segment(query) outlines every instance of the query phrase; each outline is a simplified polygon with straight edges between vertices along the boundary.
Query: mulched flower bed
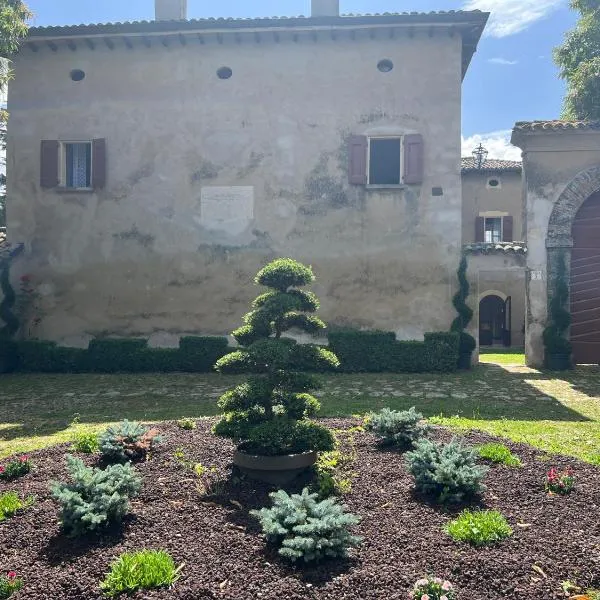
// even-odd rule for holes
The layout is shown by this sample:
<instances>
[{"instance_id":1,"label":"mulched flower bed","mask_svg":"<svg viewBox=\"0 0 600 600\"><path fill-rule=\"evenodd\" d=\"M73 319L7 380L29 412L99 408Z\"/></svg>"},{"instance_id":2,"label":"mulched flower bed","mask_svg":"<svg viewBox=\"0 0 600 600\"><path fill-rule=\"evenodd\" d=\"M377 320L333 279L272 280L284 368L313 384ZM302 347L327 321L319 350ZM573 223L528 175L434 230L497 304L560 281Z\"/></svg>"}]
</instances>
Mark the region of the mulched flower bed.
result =
<instances>
[{"instance_id":1,"label":"mulched flower bed","mask_svg":"<svg viewBox=\"0 0 600 600\"><path fill-rule=\"evenodd\" d=\"M13 599L58 600L101 599L99 584L113 558L124 551L148 548L166 549L185 568L174 589L140 592L133 598L220 599L362 599L406 600L414 581L428 573L452 580L462 600L565 599L559 583L568 579L584 586L600 585L600 469L570 458L549 459L526 445L507 444L525 463L521 469L493 466L485 479L488 489L479 505L500 510L514 529L514 536L498 546L476 549L454 542L442 532L442 527L461 507L447 511L415 496L400 453L378 450L370 433L355 433L357 455L352 491L343 499L350 511L364 518L355 533L365 537L363 545L346 561L332 562L309 568L288 566L273 550L266 547L255 519L248 515L248 510L268 505L269 487L247 481L230 480L222 497L203 502L199 497L194 477L177 466L172 453L182 447L190 460L216 466L223 476L229 476L233 444L210 434L211 421L200 421L196 430L182 431L172 423L158 425L164 440L150 460L137 466L145 481L140 496L133 501L132 514L120 528L95 539L65 539L57 523L57 505L49 498L48 483L54 479L66 479L64 456L68 446L58 446L32 454L33 472L14 482L0 482L0 493L9 490L38 496L35 505L23 514L0 524L0 570L17 570L26 585ZM571 496L548 496L543 488L545 474L550 466L573 467L577 485ZM357 424L356 420L324 420L331 427L349 427ZM485 434L468 434L467 441L476 444L493 440ZM449 440L452 434L436 427L432 438ZM98 458L88 456L85 460L92 465Z\"/></svg>"}]
</instances>

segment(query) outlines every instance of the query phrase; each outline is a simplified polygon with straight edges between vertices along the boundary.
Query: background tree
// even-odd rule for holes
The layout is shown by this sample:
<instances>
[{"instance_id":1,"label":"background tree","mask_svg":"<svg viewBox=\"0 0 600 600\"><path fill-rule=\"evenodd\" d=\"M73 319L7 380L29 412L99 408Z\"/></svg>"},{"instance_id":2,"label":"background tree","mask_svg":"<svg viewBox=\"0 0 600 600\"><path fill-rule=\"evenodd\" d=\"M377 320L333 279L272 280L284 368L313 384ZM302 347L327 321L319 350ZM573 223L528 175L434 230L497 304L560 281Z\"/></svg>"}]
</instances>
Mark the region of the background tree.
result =
<instances>
[{"instance_id":1,"label":"background tree","mask_svg":"<svg viewBox=\"0 0 600 600\"><path fill-rule=\"evenodd\" d=\"M27 6L22 0L0 0L0 97L5 98L8 83L11 77L10 62L10 57L18 48L19 42L27 33L28 26L26 22L32 15ZM0 108L0 151L3 157L6 147L6 129L8 114L4 107L4 99ZM5 176L0 173L0 226L5 226L5 206L6 202L5 185Z\"/></svg>"},{"instance_id":2,"label":"background tree","mask_svg":"<svg viewBox=\"0 0 600 600\"><path fill-rule=\"evenodd\" d=\"M600 0L571 0L570 4L572 8L580 13L580 17L574 29L566 34L564 43L554 50L554 60L560 69L560 76L567 81L567 94L564 101L562 117L569 120L600 120Z\"/></svg>"},{"instance_id":3,"label":"background tree","mask_svg":"<svg viewBox=\"0 0 600 600\"><path fill-rule=\"evenodd\" d=\"M225 414L215 428L215 434L235 439L239 449L256 455L281 455L333 449L333 438L331 432L322 426L307 419L320 408L318 400L307 392L318 387L318 380L307 371L322 371L334 369L339 365L338 357L320 346L297 344L293 339L281 337L287 330L294 329L313 334L325 328L325 324L313 314L320 306L314 293L296 289L314 282L314 275L311 268L290 259L277 259L257 273L255 283L271 289L253 300L252 309L244 318L245 324L232 334L241 346L240 350L227 355L217 362L216 369L222 373L251 373L247 382L225 393L218 402Z\"/></svg>"}]
</instances>

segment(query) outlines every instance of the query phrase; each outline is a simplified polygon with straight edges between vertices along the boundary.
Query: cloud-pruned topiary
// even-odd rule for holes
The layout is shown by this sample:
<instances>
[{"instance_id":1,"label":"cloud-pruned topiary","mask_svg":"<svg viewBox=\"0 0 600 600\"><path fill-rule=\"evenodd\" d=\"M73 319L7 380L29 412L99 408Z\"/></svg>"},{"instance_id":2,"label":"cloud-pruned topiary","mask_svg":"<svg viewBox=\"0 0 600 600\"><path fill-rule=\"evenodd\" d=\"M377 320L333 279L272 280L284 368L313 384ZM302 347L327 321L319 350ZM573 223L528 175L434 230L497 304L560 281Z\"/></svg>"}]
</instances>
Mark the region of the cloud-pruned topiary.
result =
<instances>
[{"instance_id":1,"label":"cloud-pruned topiary","mask_svg":"<svg viewBox=\"0 0 600 600\"><path fill-rule=\"evenodd\" d=\"M345 512L344 506L337 504L336 498L328 498L319 502L317 494L311 494L306 487L301 494L288 495L283 489L270 494L273 504L272 508L264 508L250 513L259 519L264 533L269 542L279 546L279 554L290 561L317 562L327 558L346 557L349 548L358 546L363 539L350 533L349 528L359 523L360 519L356 516Z\"/></svg>"},{"instance_id":2,"label":"cloud-pruned topiary","mask_svg":"<svg viewBox=\"0 0 600 600\"><path fill-rule=\"evenodd\" d=\"M415 449L407 453L405 457L409 471L414 477L416 490L421 493L432 496L438 503L458 503L485 490L482 481L489 468L477 464L478 455L476 451L454 439L448 444L435 443L423 438L415 444Z\"/></svg>"},{"instance_id":3,"label":"cloud-pruned topiary","mask_svg":"<svg viewBox=\"0 0 600 600\"><path fill-rule=\"evenodd\" d=\"M317 372L333 370L340 366L337 357L326 349L318 346L297 344L293 339L282 337L285 332L295 329L305 333L314 334L325 328L325 324L313 314L319 309L318 299L312 292L296 289L314 282L314 275L311 268L291 259L276 259L257 273L254 283L269 287L270 291L260 295L252 302L252 309L244 318L245 325L235 330L232 334L240 345L240 349L221 358L216 365L217 372L226 373L247 373L251 375L246 382L227 392L220 398L219 405L225 414L214 430L216 434L236 440L239 449L249 453L263 455L282 455L308 451L331 450L334 444L333 436L325 427L307 420L320 409L319 401L308 392L319 387L318 379L306 371Z\"/></svg>"}]
</instances>

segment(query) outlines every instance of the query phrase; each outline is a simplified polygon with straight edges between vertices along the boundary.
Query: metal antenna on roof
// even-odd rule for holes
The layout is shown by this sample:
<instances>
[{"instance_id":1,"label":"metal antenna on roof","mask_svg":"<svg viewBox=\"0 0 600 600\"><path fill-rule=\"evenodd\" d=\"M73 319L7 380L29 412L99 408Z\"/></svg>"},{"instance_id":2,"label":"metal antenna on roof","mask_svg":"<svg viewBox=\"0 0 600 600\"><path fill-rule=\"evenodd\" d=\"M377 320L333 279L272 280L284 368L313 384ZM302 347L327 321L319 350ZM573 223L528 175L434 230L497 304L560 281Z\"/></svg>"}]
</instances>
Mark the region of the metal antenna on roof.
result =
<instances>
[{"instance_id":1,"label":"metal antenna on roof","mask_svg":"<svg viewBox=\"0 0 600 600\"><path fill-rule=\"evenodd\" d=\"M475 161L476 168L481 169L487 159L489 152L485 149L481 143L480 143L478 147L473 150L472 154Z\"/></svg>"}]
</instances>

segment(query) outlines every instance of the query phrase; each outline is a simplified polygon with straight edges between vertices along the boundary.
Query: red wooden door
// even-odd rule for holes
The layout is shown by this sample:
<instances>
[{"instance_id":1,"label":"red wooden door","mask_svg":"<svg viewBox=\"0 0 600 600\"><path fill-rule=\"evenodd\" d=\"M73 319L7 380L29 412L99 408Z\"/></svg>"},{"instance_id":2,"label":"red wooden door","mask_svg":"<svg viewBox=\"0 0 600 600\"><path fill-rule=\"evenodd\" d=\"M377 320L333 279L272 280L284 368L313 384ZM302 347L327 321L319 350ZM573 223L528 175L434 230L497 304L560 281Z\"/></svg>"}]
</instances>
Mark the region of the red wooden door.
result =
<instances>
[{"instance_id":1,"label":"red wooden door","mask_svg":"<svg viewBox=\"0 0 600 600\"><path fill-rule=\"evenodd\" d=\"M571 339L573 345L574 361L578 364L600 364L600 193L596 193L585 202L577 214L573 226L574 245L571 266L571 312L572 316Z\"/></svg>"}]
</instances>

